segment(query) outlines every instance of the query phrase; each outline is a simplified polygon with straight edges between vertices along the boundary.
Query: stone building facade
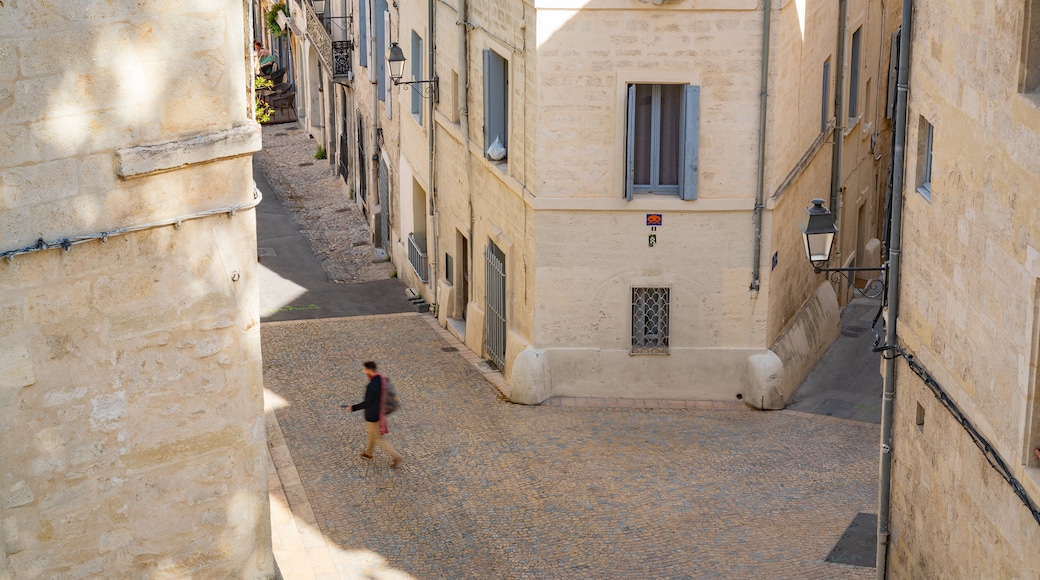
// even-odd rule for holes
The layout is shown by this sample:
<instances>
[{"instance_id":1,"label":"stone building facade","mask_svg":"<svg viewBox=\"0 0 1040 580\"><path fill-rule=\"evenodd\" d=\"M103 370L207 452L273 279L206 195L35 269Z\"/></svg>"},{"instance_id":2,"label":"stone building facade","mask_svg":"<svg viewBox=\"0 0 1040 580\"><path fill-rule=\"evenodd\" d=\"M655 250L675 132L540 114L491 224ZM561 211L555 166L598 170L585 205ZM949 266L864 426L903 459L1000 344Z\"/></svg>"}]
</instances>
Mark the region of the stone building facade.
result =
<instances>
[{"instance_id":1,"label":"stone building facade","mask_svg":"<svg viewBox=\"0 0 1040 580\"><path fill-rule=\"evenodd\" d=\"M927 370L983 438L987 439L1035 507L1040 501L1040 392L1036 365L1040 348L1040 134L1040 2L1025 0L998 5L917 0L914 6L907 135L898 341ZM894 421L889 574L891 578L1040 578L1040 513L1032 513L924 382L902 361L897 369Z\"/></svg>"},{"instance_id":2,"label":"stone building facade","mask_svg":"<svg viewBox=\"0 0 1040 580\"><path fill-rule=\"evenodd\" d=\"M404 243L393 245L392 256L403 279L435 305L440 321L504 372L516 401L534 404L554 395L732 400L742 398L760 407L781 407L838 332L837 312L850 290L811 273L796 224L812 198L829 196L835 135L845 143L840 179L841 263L875 263L891 125L886 113L890 38L898 24L898 7L873 0L850 0L847 20L839 27L838 3L825 1L689 0L659 3L618 0L544 2L455 0L435 3L435 62L415 71L439 79L440 92L432 120L406 113L415 102L410 87L396 89L400 129L399 219L392 223L395 240L427 239L427 262L417 262ZM397 37L406 55L419 54L410 43L427 41L426 1L401 0ZM845 83L836 90L839 28L845 27ZM431 126L434 134L432 177L427 166ZM767 48L769 57L765 100L761 80ZM835 115L835 95L844 95L842 110ZM763 45L765 14L771 30Z\"/></svg>"},{"instance_id":3,"label":"stone building facade","mask_svg":"<svg viewBox=\"0 0 1040 580\"><path fill-rule=\"evenodd\" d=\"M5 0L0 9L0 293L0 578L273 577L263 414L255 224L250 155L261 146L252 111L249 18L242 1L108 1L102 9L71 0L52 2Z\"/></svg>"}]
</instances>

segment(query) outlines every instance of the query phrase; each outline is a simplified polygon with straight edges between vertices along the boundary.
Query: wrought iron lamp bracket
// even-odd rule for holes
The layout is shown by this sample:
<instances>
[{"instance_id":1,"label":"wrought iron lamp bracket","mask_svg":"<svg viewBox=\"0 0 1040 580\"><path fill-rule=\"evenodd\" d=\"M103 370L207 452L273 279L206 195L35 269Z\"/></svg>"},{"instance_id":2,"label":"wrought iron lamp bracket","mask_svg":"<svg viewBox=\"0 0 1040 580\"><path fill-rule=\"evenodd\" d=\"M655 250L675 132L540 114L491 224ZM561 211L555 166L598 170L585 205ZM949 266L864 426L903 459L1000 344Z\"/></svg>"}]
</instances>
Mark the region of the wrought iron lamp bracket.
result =
<instances>
[{"instance_id":1,"label":"wrought iron lamp bracket","mask_svg":"<svg viewBox=\"0 0 1040 580\"><path fill-rule=\"evenodd\" d=\"M846 268L831 268L821 267L813 263L814 273L818 274L826 272L829 280L833 283L839 283L843 277L856 291L860 295L866 298L874 299L885 296L887 290L887 284L886 282L888 267L887 262L884 266L877 268L856 267ZM856 286L849 272L878 272L886 275L870 279L865 287L862 289Z\"/></svg>"},{"instance_id":2,"label":"wrought iron lamp bracket","mask_svg":"<svg viewBox=\"0 0 1040 580\"><path fill-rule=\"evenodd\" d=\"M398 86L403 85L426 85L421 87L411 86L412 90L418 92L422 98L433 98L435 102L439 102L439 77L435 76L429 80L404 81L394 80L394 84Z\"/></svg>"}]
</instances>

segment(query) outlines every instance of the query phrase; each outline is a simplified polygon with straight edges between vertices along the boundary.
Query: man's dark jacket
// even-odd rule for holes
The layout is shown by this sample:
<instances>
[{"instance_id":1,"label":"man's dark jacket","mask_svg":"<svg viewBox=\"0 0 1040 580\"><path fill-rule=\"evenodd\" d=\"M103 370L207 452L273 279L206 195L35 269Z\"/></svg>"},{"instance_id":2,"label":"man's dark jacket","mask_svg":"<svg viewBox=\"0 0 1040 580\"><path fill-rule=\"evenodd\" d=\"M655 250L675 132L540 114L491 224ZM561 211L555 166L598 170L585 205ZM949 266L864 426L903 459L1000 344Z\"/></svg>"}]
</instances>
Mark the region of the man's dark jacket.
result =
<instances>
[{"instance_id":1,"label":"man's dark jacket","mask_svg":"<svg viewBox=\"0 0 1040 580\"><path fill-rule=\"evenodd\" d=\"M364 401L353 405L351 411L364 410L364 415L366 422L378 422L382 393L382 376L377 374L373 376L367 385Z\"/></svg>"}]
</instances>

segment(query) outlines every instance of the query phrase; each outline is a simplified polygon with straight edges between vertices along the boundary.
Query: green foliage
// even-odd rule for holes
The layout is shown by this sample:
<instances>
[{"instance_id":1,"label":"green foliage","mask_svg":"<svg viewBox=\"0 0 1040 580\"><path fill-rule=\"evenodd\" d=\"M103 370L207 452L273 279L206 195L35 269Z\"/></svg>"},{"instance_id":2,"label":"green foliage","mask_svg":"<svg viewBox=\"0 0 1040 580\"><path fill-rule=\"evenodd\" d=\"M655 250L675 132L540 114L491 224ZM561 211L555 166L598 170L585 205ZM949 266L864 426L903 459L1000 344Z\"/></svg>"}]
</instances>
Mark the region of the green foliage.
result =
<instances>
[{"instance_id":1,"label":"green foliage","mask_svg":"<svg viewBox=\"0 0 1040 580\"><path fill-rule=\"evenodd\" d=\"M327 154L325 149L322 145L318 145L316 151L315 155L315 159L319 160L323 160L327 158Z\"/></svg>"},{"instance_id":2,"label":"green foliage","mask_svg":"<svg viewBox=\"0 0 1040 580\"><path fill-rule=\"evenodd\" d=\"M265 13L265 19L267 27L273 36L280 38L287 36L287 32L281 29L278 24L277 21L278 12L281 12L288 16L288 12L284 3L278 3L273 5L269 11Z\"/></svg>"},{"instance_id":3,"label":"green foliage","mask_svg":"<svg viewBox=\"0 0 1040 580\"><path fill-rule=\"evenodd\" d=\"M274 112L273 108L267 102L256 96L254 92L255 110L255 120L259 123L264 123L270 121ZM257 75L254 80L254 91L267 89L272 89L274 85L272 80Z\"/></svg>"}]
</instances>

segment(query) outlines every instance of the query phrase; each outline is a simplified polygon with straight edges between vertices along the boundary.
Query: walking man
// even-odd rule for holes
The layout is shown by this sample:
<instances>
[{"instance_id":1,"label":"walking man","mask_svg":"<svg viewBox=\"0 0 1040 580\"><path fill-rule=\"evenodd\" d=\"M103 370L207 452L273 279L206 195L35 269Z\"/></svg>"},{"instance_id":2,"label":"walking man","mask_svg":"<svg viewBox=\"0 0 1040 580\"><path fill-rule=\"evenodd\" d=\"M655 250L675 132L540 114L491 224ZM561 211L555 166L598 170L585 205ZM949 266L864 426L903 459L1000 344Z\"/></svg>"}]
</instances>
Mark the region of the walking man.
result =
<instances>
[{"instance_id":1,"label":"walking man","mask_svg":"<svg viewBox=\"0 0 1040 580\"><path fill-rule=\"evenodd\" d=\"M341 406L351 412L363 409L367 428L368 442L366 450L359 455L365 459L372 459L375 445L380 446L392 458L391 467L397 467L403 458L383 436L387 434L388 430L383 405L386 390L383 377L377 371L377 364L372 361L365 361L363 365L363 371L369 380L366 389L364 401L358 404Z\"/></svg>"}]
</instances>

